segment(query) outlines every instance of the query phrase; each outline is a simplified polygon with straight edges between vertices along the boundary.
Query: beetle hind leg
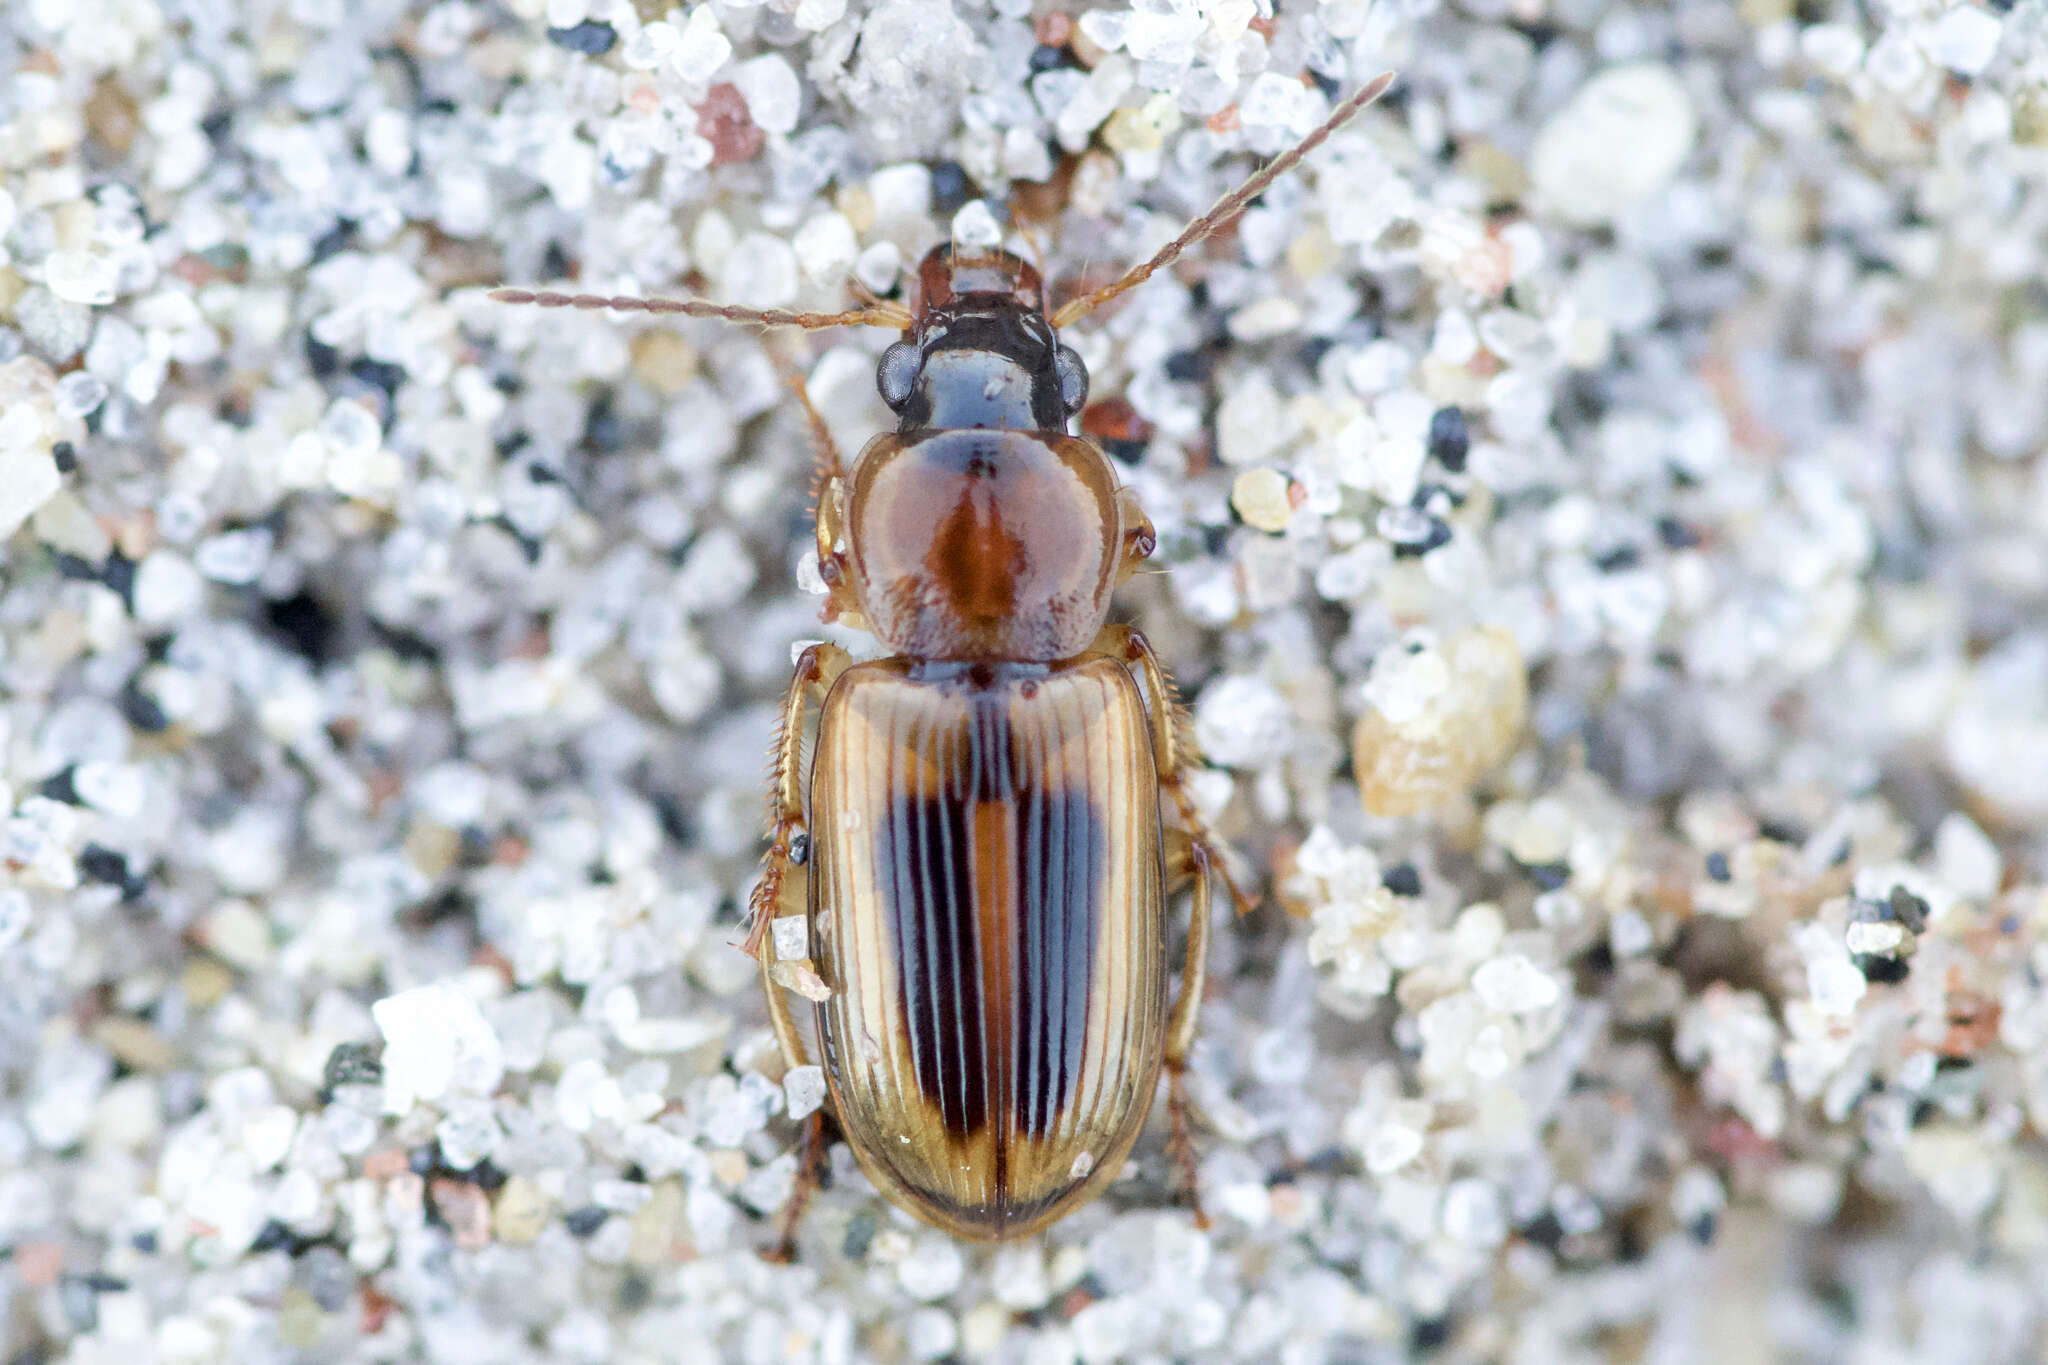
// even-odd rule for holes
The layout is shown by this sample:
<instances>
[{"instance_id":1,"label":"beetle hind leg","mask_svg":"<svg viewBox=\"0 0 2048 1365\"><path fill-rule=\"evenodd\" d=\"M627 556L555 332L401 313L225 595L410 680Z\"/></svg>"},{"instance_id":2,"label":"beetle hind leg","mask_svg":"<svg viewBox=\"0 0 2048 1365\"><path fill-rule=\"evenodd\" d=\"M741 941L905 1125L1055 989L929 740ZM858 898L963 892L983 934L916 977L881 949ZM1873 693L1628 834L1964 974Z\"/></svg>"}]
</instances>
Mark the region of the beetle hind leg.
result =
<instances>
[{"instance_id":1,"label":"beetle hind leg","mask_svg":"<svg viewBox=\"0 0 2048 1365\"><path fill-rule=\"evenodd\" d=\"M824 1187L830 1146L825 1112L821 1109L812 1113L805 1121L797 1171L784 1211L780 1236L775 1247L764 1254L764 1259L774 1263L787 1264L795 1259L797 1234L803 1217L816 1193Z\"/></svg>"},{"instance_id":2,"label":"beetle hind leg","mask_svg":"<svg viewBox=\"0 0 2048 1365\"><path fill-rule=\"evenodd\" d=\"M824 1186L830 1142L825 1109L821 1107L805 1120L799 1148L798 1165L782 1219L781 1232L774 1247L763 1254L765 1259L779 1264L794 1260L798 1229L813 1197ZM762 936L760 959L762 981L772 1026L787 1067L791 1069L810 1064L783 985L775 969L780 965L772 932Z\"/></svg>"},{"instance_id":3,"label":"beetle hind leg","mask_svg":"<svg viewBox=\"0 0 2048 1365\"><path fill-rule=\"evenodd\" d=\"M1163 1060L1168 1082L1169 1150L1185 1181L1195 1225L1206 1229L1210 1222L1201 1204L1185 1074L1196 1033L1201 1001L1205 990L1213 876L1220 877L1241 915L1255 908L1256 900L1243 892L1229 873L1227 855L1196 807L1185 781L1189 747L1182 738L1183 715L1163 666L1141 633L1125 625L1105 626L1094 647L1141 671L1148 704L1156 771L1160 788L1173 801L1180 827L1166 832L1168 885L1175 888L1192 881L1193 891L1181 990L1168 1019Z\"/></svg>"},{"instance_id":4,"label":"beetle hind leg","mask_svg":"<svg viewBox=\"0 0 2048 1365\"><path fill-rule=\"evenodd\" d=\"M1212 893L1209 856L1199 842L1189 842L1177 874L1191 877L1194 887L1180 993L1168 1020L1163 1060L1168 1080L1169 1153L1182 1174L1196 1227L1206 1229L1211 1224L1202 1206L1186 1085L1186 1069L1196 1034L1201 1001L1206 987L1207 952Z\"/></svg>"}]
</instances>

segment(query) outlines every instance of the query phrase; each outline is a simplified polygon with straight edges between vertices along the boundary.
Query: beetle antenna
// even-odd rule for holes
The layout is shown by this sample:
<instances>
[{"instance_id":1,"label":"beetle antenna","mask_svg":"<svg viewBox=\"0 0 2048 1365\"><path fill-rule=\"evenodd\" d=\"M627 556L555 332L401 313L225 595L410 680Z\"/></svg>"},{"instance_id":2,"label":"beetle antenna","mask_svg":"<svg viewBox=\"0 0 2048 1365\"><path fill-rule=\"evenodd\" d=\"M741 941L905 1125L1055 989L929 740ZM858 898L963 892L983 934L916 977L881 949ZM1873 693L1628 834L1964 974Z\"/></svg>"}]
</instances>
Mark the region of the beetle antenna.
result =
<instances>
[{"instance_id":1,"label":"beetle antenna","mask_svg":"<svg viewBox=\"0 0 2048 1365\"><path fill-rule=\"evenodd\" d=\"M637 297L501 288L490 291L489 298L502 303L590 311L606 310L681 315L763 326L793 326L811 330L857 325L903 330L912 324L912 316L906 307L885 301L838 313L823 313L782 309L761 309L661 297Z\"/></svg>"},{"instance_id":2,"label":"beetle antenna","mask_svg":"<svg viewBox=\"0 0 2048 1365\"><path fill-rule=\"evenodd\" d=\"M1034 226L1027 221L1018 220L1016 229L1029 248L1033 266L1042 280L1049 278L1046 272L1046 260L1041 239Z\"/></svg>"},{"instance_id":3,"label":"beetle antenna","mask_svg":"<svg viewBox=\"0 0 2048 1365\"><path fill-rule=\"evenodd\" d=\"M1384 94L1394 80L1394 73L1387 71L1338 104L1322 124L1217 201L1207 212L1194 220L1155 255L1113 283L1065 304L1050 318L1055 329L1066 326L1149 279L1157 271L1179 258L1187 249L1229 224L1280 176L1290 170L1362 110Z\"/></svg>"},{"instance_id":4,"label":"beetle antenna","mask_svg":"<svg viewBox=\"0 0 2048 1365\"><path fill-rule=\"evenodd\" d=\"M894 304L877 293L856 276L849 275L846 282L849 292L864 303L875 309L888 309L902 306Z\"/></svg>"}]
</instances>

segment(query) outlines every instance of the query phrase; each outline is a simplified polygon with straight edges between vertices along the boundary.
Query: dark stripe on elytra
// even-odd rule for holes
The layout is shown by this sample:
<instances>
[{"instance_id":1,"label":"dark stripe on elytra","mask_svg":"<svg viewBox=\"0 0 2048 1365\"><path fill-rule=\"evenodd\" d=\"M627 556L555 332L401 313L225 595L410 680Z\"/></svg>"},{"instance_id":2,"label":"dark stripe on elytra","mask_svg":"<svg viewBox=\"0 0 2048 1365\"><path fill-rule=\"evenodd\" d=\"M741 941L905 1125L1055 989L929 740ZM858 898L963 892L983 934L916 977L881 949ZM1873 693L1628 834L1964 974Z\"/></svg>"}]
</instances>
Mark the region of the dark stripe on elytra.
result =
<instances>
[{"instance_id":1,"label":"dark stripe on elytra","mask_svg":"<svg viewBox=\"0 0 2048 1365\"><path fill-rule=\"evenodd\" d=\"M1083 793L1063 790L1039 793L1024 823L1020 851L1025 888L1020 927L1023 969L1017 988L1019 1130L1034 1137L1050 1133L1077 1081L1083 1049L1095 935L1098 888L1102 885L1106 846L1103 820Z\"/></svg>"},{"instance_id":2,"label":"dark stripe on elytra","mask_svg":"<svg viewBox=\"0 0 2048 1365\"><path fill-rule=\"evenodd\" d=\"M877 855L900 966L900 993L917 1085L949 1131L963 1137L983 1129L1006 1099L1018 1132L1039 1137L1050 1131L1075 1087L1083 1050L1097 915L1096 894L1104 880L1107 846L1105 820L1083 793L1047 777L1051 746L1044 742L1018 753L1003 695L975 699L969 726L933 737L944 776L941 791L897 796L877 833ZM1014 1057L991 1056L984 1002L971 834L976 803L1007 802L1016 810L1018 836L1014 843L1020 921L1011 962L1018 975L1012 992Z\"/></svg>"}]
</instances>

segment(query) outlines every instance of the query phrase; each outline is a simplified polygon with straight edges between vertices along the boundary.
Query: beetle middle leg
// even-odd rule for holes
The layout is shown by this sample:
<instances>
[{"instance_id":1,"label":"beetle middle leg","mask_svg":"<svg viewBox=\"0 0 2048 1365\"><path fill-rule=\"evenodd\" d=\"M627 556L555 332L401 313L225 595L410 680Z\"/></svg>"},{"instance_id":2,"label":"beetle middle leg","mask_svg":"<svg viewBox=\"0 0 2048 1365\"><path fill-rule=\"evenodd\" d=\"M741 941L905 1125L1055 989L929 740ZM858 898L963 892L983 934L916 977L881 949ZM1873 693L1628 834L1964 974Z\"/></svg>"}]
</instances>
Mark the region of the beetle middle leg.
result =
<instances>
[{"instance_id":1,"label":"beetle middle leg","mask_svg":"<svg viewBox=\"0 0 2048 1365\"><path fill-rule=\"evenodd\" d=\"M762 962L764 977L773 960L772 952L765 952L773 919L780 913L792 880L791 871L808 861L808 839L805 825L801 761L805 723L810 706L821 701L841 673L851 664L851 656L837 646L821 643L810 646L800 656L788 691L772 757L773 776L770 800L770 844L762 877L750 898L751 924L744 950Z\"/></svg>"},{"instance_id":2,"label":"beetle middle leg","mask_svg":"<svg viewBox=\"0 0 2048 1365\"><path fill-rule=\"evenodd\" d=\"M1149 709L1155 764L1160 786L1174 801L1185 837L1170 843L1169 884L1193 881L1193 891L1181 989L1168 1020L1163 1058L1168 1080L1169 1149L1185 1180L1196 1226L1206 1228L1210 1224L1201 1204L1186 1090L1186 1066L1195 1039L1202 998L1205 992L1213 874L1222 877L1241 915L1255 906L1229 876L1220 847L1194 805L1185 783L1185 747L1180 741L1181 713L1165 671L1141 633L1128 626L1105 626L1096 648L1120 657L1142 671Z\"/></svg>"},{"instance_id":3,"label":"beetle middle leg","mask_svg":"<svg viewBox=\"0 0 2048 1365\"><path fill-rule=\"evenodd\" d=\"M1141 671L1147 696L1155 760L1160 786L1172 799L1186 833L1224 883L1240 917L1257 907L1258 899L1241 888L1231 872L1227 855L1196 807L1186 782L1186 745L1180 736L1183 719L1176 693L1160 660L1141 632L1127 625L1106 625L1094 645L1094 651L1117 656Z\"/></svg>"},{"instance_id":4,"label":"beetle middle leg","mask_svg":"<svg viewBox=\"0 0 2048 1365\"><path fill-rule=\"evenodd\" d=\"M786 700L774 754L775 773L770 805L771 839L763 875L751 898L753 921L745 948L758 959L770 1021L787 1068L807 1065L805 1050L781 982L777 978L773 922L804 887L799 871L808 863L808 835L805 826L801 756L808 709L822 699L852 660L843 649L823 643L808 647L799 658ZM769 1258L786 1261L793 1256L796 1230L813 1192L820 1186L825 1165L825 1115L820 1109L805 1123L802 1154L780 1241Z\"/></svg>"}]
</instances>

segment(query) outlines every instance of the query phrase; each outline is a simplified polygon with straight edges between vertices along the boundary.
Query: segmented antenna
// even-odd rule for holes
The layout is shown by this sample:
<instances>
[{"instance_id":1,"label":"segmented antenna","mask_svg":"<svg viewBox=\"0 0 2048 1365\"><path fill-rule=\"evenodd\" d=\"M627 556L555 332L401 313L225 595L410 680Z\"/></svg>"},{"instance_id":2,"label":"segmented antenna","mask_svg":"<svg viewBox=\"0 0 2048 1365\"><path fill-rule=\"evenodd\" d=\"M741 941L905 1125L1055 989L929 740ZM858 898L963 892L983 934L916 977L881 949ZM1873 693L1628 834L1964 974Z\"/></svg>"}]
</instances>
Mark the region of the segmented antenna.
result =
<instances>
[{"instance_id":1,"label":"segmented antenna","mask_svg":"<svg viewBox=\"0 0 2048 1365\"><path fill-rule=\"evenodd\" d=\"M681 315L763 326L791 326L812 330L854 325L882 327L900 331L912 325L912 315L904 305L879 300L862 308L836 313L822 313L781 309L760 309L673 298L620 296L502 288L490 291L489 298L502 303L594 311L607 310Z\"/></svg>"},{"instance_id":2,"label":"segmented antenna","mask_svg":"<svg viewBox=\"0 0 2048 1365\"><path fill-rule=\"evenodd\" d=\"M1379 76L1337 105L1321 125L1220 199L1149 260L1136 267L1114 283L1065 304L1050 318L1055 328L1064 327L1146 281L1160 269L1172 263L1190 247L1228 225L1261 193L1389 88L1395 77L1390 71Z\"/></svg>"}]
</instances>

